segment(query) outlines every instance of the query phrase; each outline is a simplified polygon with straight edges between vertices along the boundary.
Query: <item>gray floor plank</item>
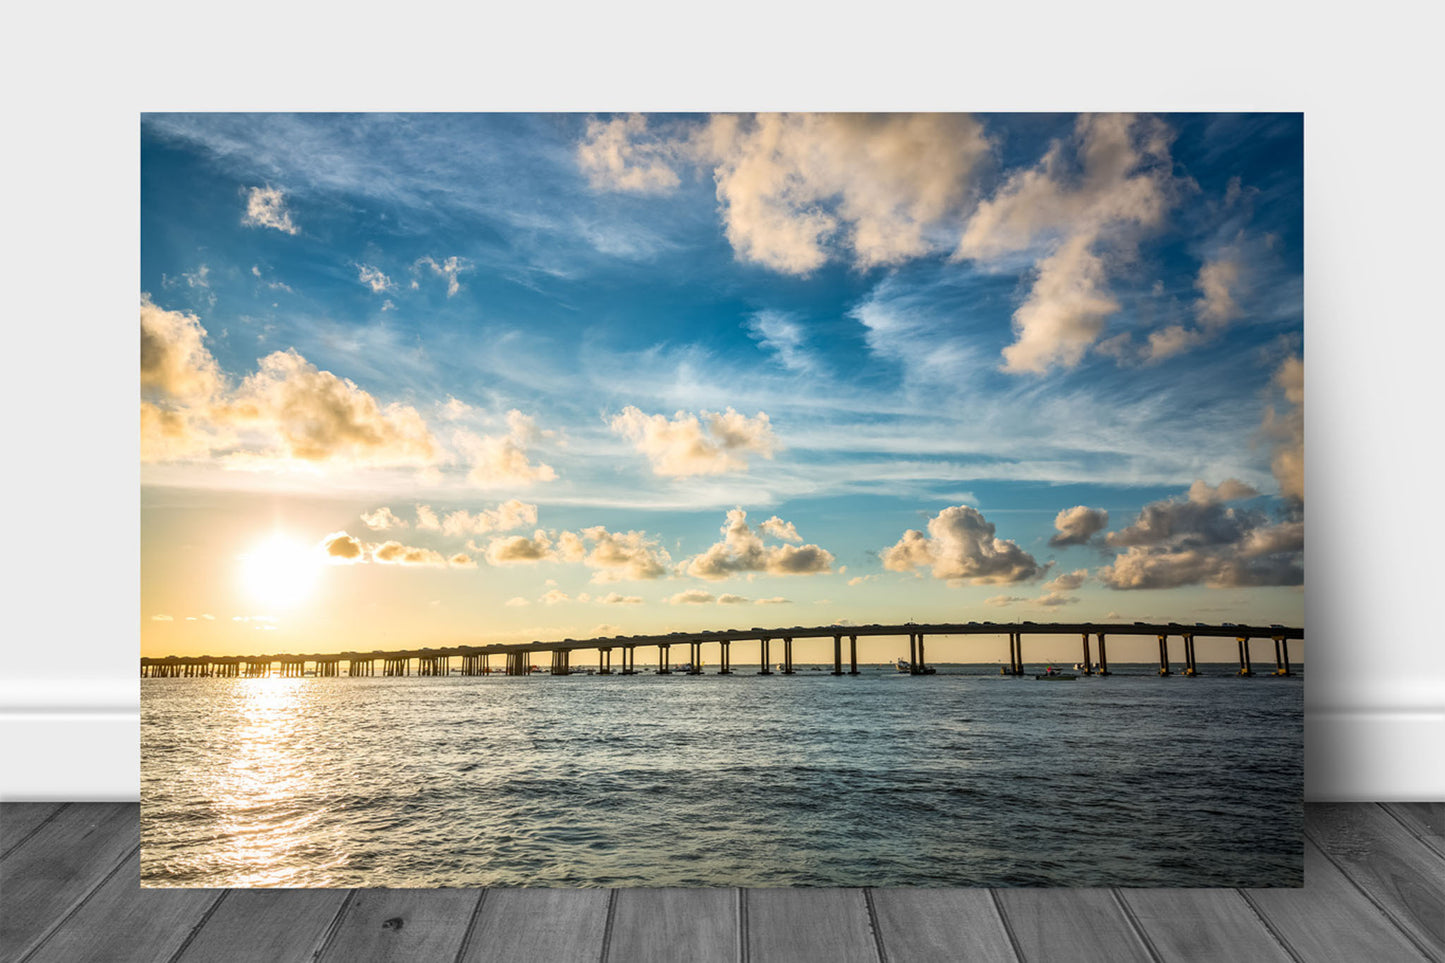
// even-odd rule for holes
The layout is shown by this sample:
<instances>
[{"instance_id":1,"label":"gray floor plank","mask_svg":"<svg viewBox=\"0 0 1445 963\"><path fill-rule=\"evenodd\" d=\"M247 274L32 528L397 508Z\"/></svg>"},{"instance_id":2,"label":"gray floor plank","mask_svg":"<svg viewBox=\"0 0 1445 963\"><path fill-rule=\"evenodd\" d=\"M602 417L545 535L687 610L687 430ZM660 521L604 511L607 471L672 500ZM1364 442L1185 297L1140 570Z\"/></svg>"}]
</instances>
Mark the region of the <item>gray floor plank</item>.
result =
<instances>
[{"instance_id":1,"label":"gray floor plank","mask_svg":"<svg viewBox=\"0 0 1445 963\"><path fill-rule=\"evenodd\" d=\"M136 804L91 804L72 804L42 826L0 864L0 888L3 892L4 912L0 914L0 963L16 960L101 883L138 845L138 812Z\"/></svg>"},{"instance_id":2,"label":"gray floor plank","mask_svg":"<svg viewBox=\"0 0 1445 963\"><path fill-rule=\"evenodd\" d=\"M1004 917L1013 934L1022 957L1025 962L1067 960L1073 963L1123 963L1127 961L1150 963L1152 957L1110 890L1078 888L1069 890L1047 889L1012 889L996 891Z\"/></svg>"},{"instance_id":3,"label":"gray floor plank","mask_svg":"<svg viewBox=\"0 0 1445 963\"><path fill-rule=\"evenodd\" d=\"M1360 892L1311 840L1306 839L1304 850L1304 888L1245 889L1241 894L1256 908L1267 923L1300 958L1311 963L1359 963L1368 959L1401 963L1427 959L1397 926Z\"/></svg>"},{"instance_id":4,"label":"gray floor plank","mask_svg":"<svg viewBox=\"0 0 1445 963\"><path fill-rule=\"evenodd\" d=\"M609 963L670 963L683 959L694 963L735 963L738 956L738 891L734 889L662 889L619 889L614 902L608 957Z\"/></svg>"},{"instance_id":5,"label":"gray floor plank","mask_svg":"<svg viewBox=\"0 0 1445 963\"><path fill-rule=\"evenodd\" d=\"M178 963L305 963L320 949L348 894L347 890L311 890L260 889L256 890L230 890L178 959Z\"/></svg>"},{"instance_id":6,"label":"gray floor plank","mask_svg":"<svg viewBox=\"0 0 1445 963\"><path fill-rule=\"evenodd\" d=\"M0 818L0 857L9 852L19 844L45 821L60 810L64 804L52 802L40 803L6 803L3 807L3 818Z\"/></svg>"},{"instance_id":7,"label":"gray floor plank","mask_svg":"<svg viewBox=\"0 0 1445 963\"><path fill-rule=\"evenodd\" d=\"M595 963L601 958L610 897L607 890L500 889L487 891L469 938L462 960L466 963L509 963L535 960L550 963Z\"/></svg>"},{"instance_id":8,"label":"gray floor plank","mask_svg":"<svg viewBox=\"0 0 1445 963\"><path fill-rule=\"evenodd\" d=\"M1379 806L1330 804L1315 807L1307 834L1355 883L1405 930L1437 958L1445 959L1445 858L1420 845L1420 841Z\"/></svg>"},{"instance_id":9,"label":"gray floor plank","mask_svg":"<svg viewBox=\"0 0 1445 963\"><path fill-rule=\"evenodd\" d=\"M356 891L333 935L318 958L318 963L369 963L385 961L447 961L455 959L482 891L450 889L423 890L409 889L368 889Z\"/></svg>"},{"instance_id":10,"label":"gray floor plank","mask_svg":"<svg viewBox=\"0 0 1445 963\"><path fill-rule=\"evenodd\" d=\"M1246 960L1256 963L1290 963L1290 956L1235 889L1120 889L1119 893L1152 947L1165 963L1229 963Z\"/></svg>"},{"instance_id":11,"label":"gray floor plank","mask_svg":"<svg viewBox=\"0 0 1445 963\"><path fill-rule=\"evenodd\" d=\"M225 891L197 889L143 890L140 886L140 858L138 850L90 897L26 959L26 963L147 963L170 958L221 897Z\"/></svg>"},{"instance_id":12,"label":"gray floor plank","mask_svg":"<svg viewBox=\"0 0 1445 963\"><path fill-rule=\"evenodd\" d=\"M1388 803L1382 804L1387 811L1404 825L1406 829L1436 852L1445 855L1445 802L1418 802L1416 803Z\"/></svg>"},{"instance_id":13,"label":"gray floor plank","mask_svg":"<svg viewBox=\"0 0 1445 963\"><path fill-rule=\"evenodd\" d=\"M973 961L1018 961L994 899L986 889L891 889L870 890L877 921L879 939L888 960L898 963L966 963Z\"/></svg>"},{"instance_id":14,"label":"gray floor plank","mask_svg":"<svg viewBox=\"0 0 1445 963\"><path fill-rule=\"evenodd\" d=\"M744 895L747 959L752 963L877 963L878 956L868 916L866 900L862 889L760 889L746 891Z\"/></svg>"}]
</instances>

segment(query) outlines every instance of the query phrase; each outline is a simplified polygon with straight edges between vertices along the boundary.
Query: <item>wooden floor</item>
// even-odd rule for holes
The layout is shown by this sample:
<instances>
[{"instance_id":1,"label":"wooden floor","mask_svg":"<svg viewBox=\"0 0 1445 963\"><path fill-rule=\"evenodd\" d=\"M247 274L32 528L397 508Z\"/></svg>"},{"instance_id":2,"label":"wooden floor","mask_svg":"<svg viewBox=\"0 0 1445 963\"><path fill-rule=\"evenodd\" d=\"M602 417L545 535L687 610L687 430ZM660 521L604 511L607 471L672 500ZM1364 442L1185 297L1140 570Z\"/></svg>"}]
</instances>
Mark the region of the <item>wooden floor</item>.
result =
<instances>
[{"instance_id":1,"label":"wooden floor","mask_svg":"<svg viewBox=\"0 0 1445 963\"><path fill-rule=\"evenodd\" d=\"M0 961L199 963L203 961L525 961L782 963L911 963L915 961L1280 961L1445 961L1445 803L1307 805L1304 889L983 889L267 890L141 890L137 804L0 804Z\"/></svg>"}]
</instances>

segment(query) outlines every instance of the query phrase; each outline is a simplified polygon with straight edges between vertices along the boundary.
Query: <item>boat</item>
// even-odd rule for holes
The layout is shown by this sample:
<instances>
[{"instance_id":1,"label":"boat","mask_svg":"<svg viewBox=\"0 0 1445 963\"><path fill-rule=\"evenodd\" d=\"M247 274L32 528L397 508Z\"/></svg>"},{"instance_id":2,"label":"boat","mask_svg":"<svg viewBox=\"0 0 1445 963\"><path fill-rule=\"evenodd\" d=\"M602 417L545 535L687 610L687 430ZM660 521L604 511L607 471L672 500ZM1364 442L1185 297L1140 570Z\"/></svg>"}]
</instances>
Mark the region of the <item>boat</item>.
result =
<instances>
[{"instance_id":1,"label":"boat","mask_svg":"<svg viewBox=\"0 0 1445 963\"><path fill-rule=\"evenodd\" d=\"M1077 679L1077 675L1070 673L1063 673L1051 665L1046 668L1045 673L1033 675L1036 680L1050 680L1054 679L1065 680L1070 680Z\"/></svg>"},{"instance_id":2,"label":"boat","mask_svg":"<svg viewBox=\"0 0 1445 963\"><path fill-rule=\"evenodd\" d=\"M911 672L911 666L907 660L900 658L896 660L896 667L898 672L906 674Z\"/></svg>"}]
</instances>

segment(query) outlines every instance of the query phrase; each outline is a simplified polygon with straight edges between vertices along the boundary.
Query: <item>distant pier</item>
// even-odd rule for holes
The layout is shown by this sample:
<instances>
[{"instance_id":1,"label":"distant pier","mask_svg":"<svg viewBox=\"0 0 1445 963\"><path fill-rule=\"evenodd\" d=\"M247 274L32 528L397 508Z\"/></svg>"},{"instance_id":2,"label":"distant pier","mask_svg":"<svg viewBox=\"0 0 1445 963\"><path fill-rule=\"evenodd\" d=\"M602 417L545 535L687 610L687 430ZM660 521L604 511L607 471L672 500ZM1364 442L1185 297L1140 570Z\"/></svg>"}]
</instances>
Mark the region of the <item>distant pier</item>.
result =
<instances>
[{"instance_id":1,"label":"distant pier","mask_svg":"<svg viewBox=\"0 0 1445 963\"><path fill-rule=\"evenodd\" d=\"M1233 639L1237 642L1238 676L1254 676L1251 641L1272 640L1276 665L1270 675L1292 676L1288 643L1303 639L1302 627L1183 624L1015 623L961 623L801 627L697 632L484 645L339 653L175 656L140 659L140 673L143 678L305 676L309 664L315 676L375 676L379 663L382 676L447 676L456 658L462 676L500 674L523 676L533 673L533 658L546 653L551 662L544 674L571 674L573 653L596 652L596 674L613 675L613 652L620 655L620 675L636 674L636 649L658 649L657 674L672 674L671 646L688 645L690 658L683 672L696 675L702 672L704 647L719 646L718 674L732 674L732 644L757 644L760 660L758 675L793 674L793 640L831 637L833 644L833 675L858 675L858 639L907 636L909 642L908 675L927 675L933 672L925 658L925 636L1008 637L1009 661L1000 669L1003 675L1023 676L1025 636L1072 635L1081 638L1081 673L1109 676L1107 640L1110 636L1155 636L1158 642L1159 676L1172 675L1170 639L1182 640L1181 675L1198 676L1195 653L1196 639ZM970 640L969 655L982 655L987 639ZM771 662L773 642L781 642L781 663ZM847 669L843 659L843 639L848 641ZM1091 649L1091 638L1097 643L1097 659Z\"/></svg>"}]
</instances>

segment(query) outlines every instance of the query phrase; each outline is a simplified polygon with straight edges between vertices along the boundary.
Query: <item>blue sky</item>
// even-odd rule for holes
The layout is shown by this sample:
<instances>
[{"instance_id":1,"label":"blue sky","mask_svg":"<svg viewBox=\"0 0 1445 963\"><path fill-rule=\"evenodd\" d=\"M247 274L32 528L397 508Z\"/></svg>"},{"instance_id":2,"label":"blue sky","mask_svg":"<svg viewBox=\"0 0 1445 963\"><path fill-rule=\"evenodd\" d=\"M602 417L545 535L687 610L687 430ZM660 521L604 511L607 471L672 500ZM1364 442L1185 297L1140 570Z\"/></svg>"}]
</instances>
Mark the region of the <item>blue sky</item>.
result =
<instances>
[{"instance_id":1,"label":"blue sky","mask_svg":"<svg viewBox=\"0 0 1445 963\"><path fill-rule=\"evenodd\" d=\"M270 648L346 648L754 625L940 619L1161 619L1302 623L1302 122L1299 115L393 115L160 114L142 118L142 642L147 654L239 651L267 631ZM293 574L291 592L255 574L256 559Z\"/></svg>"}]
</instances>

